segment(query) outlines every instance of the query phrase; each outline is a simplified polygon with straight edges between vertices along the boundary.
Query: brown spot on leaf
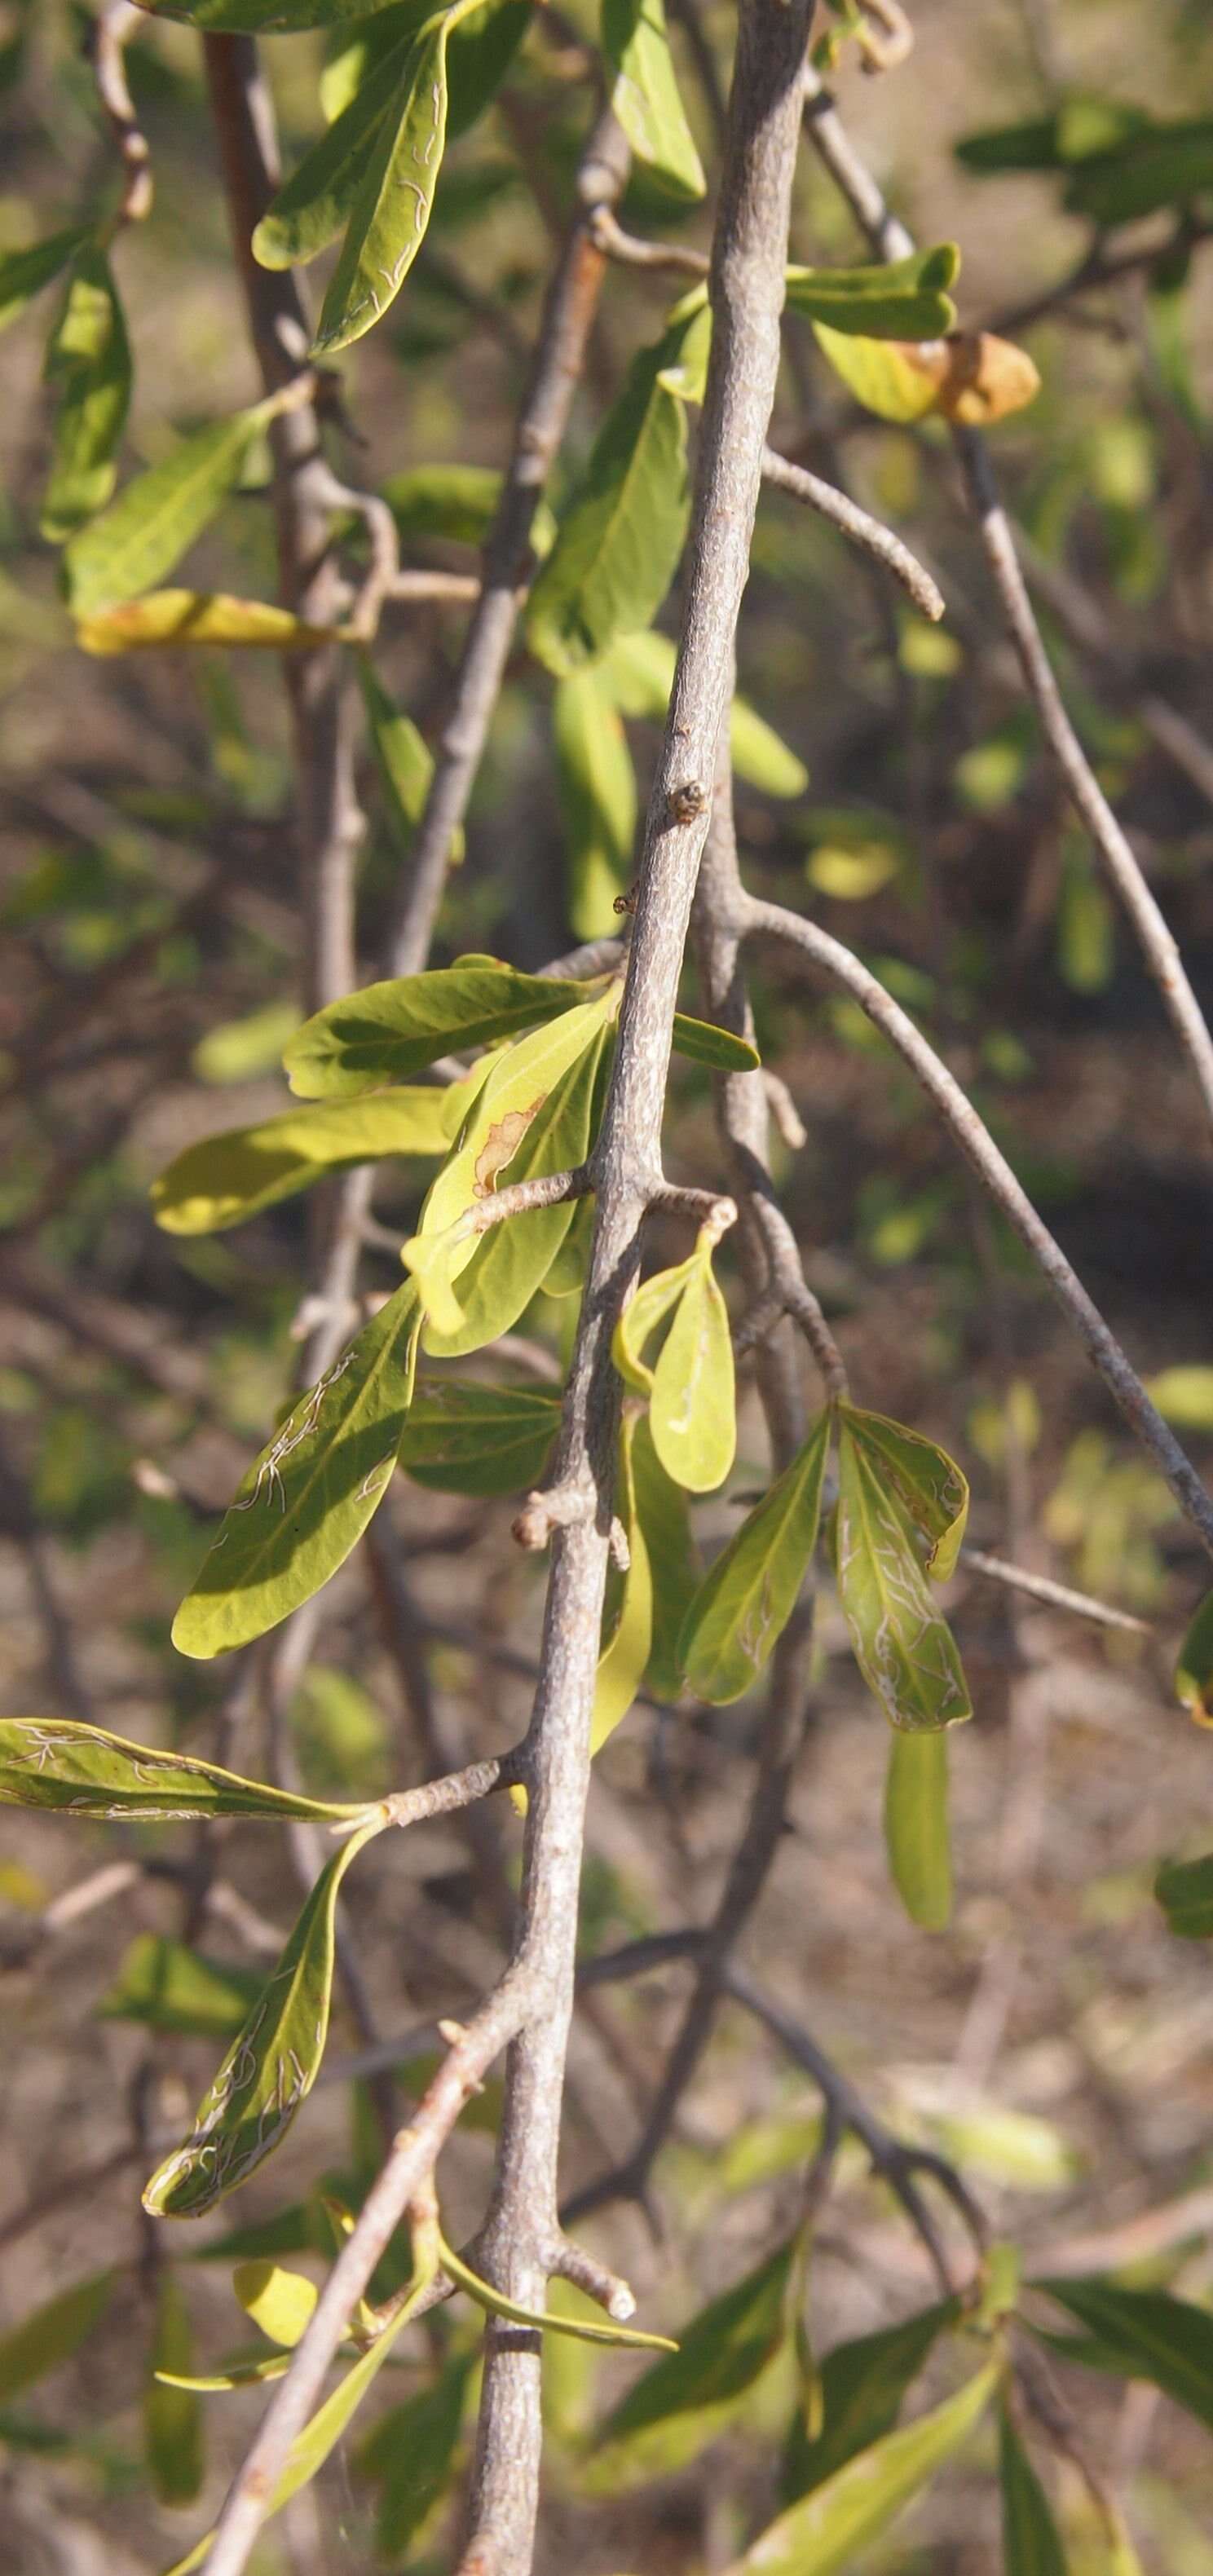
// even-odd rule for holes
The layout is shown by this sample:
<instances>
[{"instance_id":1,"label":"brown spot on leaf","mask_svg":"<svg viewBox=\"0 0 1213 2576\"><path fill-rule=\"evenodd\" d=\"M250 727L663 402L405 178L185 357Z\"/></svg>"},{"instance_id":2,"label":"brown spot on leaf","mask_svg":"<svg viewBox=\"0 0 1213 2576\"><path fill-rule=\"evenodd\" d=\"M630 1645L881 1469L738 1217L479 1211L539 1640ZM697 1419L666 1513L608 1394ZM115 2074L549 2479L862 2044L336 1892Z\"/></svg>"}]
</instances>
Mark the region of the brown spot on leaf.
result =
<instances>
[{"instance_id":1,"label":"brown spot on leaf","mask_svg":"<svg viewBox=\"0 0 1213 2576\"><path fill-rule=\"evenodd\" d=\"M474 1197L483 1199L493 1195L498 1175L511 1161L528 1129L548 1095L542 1092L526 1108L509 1112L489 1130L474 1166Z\"/></svg>"}]
</instances>

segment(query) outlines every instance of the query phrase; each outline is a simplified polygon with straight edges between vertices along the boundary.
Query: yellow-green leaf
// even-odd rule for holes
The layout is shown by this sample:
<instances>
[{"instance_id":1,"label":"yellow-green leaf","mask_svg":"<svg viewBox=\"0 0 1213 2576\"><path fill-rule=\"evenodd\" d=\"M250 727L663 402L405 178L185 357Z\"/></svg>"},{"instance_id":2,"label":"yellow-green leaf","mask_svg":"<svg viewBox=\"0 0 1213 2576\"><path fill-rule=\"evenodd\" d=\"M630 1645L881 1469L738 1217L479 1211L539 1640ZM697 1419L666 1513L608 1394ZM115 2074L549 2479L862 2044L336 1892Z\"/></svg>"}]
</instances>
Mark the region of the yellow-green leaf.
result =
<instances>
[{"instance_id":1,"label":"yellow-green leaf","mask_svg":"<svg viewBox=\"0 0 1213 2576\"><path fill-rule=\"evenodd\" d=\"M40 517L41 534L59 543L108 502L117 476L117 453L128 411L132 378L131 358L123 314L108 259L100 247L89 244L74 261L64 304L47 351L46 376L60 388L50 475Z\"/></svg>"},{"instance_id":2,"label":"yellow-green leaf","mask_svg":"<svg viewBox=\"0 0 1213 2576\"><path fill-rule=\"evenodd\" d=\"M602 0L602 38L604 49L616 75L611 95L613 109L634 152L678 195L694 198L704 195L706 185L702 165L683 109L670 50L664 0Z\"/></svg>"},{"instance_id":3,"label":"yellow-green leaf","mask_svg":"<svg viewBox=\"0 0 1213 2576\"><path fill-rule=\"evenodd\" d=\"M647 1416L636 1421L632 1449L635 1509L641 1537L650 1563L652 1587L652 1633L648 1663L643 1678L647 1690L658 1699L674 1702L681 1696L683 1684L678 1648L683 1624L703 1575L692 1533L686 1491L668 1476L656 1453Z\"/></svg>"},{"instance_id":4,"label":"yellow-green leaf","mask_svg":"<svg viewBox=\"0 0 1213 2576\"><path fill-rule=\"evenodd\" d=\"M713 1238L705 1232L700 1239L654 1371L650 1408L650 1425L654 1447L669 1476L692 1493L712 1491L723 1482L733 1463L736 1444L734 1363L727 1309L712 1268Z\"/></svg>"},{"instance_id":5,"label":"yellow-green leaf","mask_svg":"<svg viewBox=\"0 0 1213 2576\"><path fill-rule=\"evenodd\" d=\"M252 1126L229 1131L187 1147L152 1185L151 1197L157 1223L172 1234L200 1235L230 1228L300 1192L330 1173L389 1156L431 1157L448 1151L468 1106L468 1090L461 1084L410 1087L286 1112Z\"/></svg>"},{"instance_id":6,"label":"yellow-green leaf","mask_svg":"<svg viewBox=\"0 0 1213 2576\"><path fill-rule=\"evenodd\" d=\"M1026 352L990 333L959 333L920 342L859 336L818 322L813 325L820 347L834 370L863 405L885 419L906 422L934 412L966 425L989 425L1031 403L1040 387L1039 372Z\"/></svg>"},{"instance_id":7,"label":"yellow-green leaf","mask_svg":"<svg viewBox=\"0 0 1213 2576\"><path fill-rule=\"evenodd\" d=\"M176 2269L165 2264L160 2270L150 2376L144 2396L144 2442L150 2477L159 2503L170 2508L183 2506L195 2500L204 2477L204 2436L201 2412L196 2394L178 2383L191 2372L192 2340L190 2320Z\"/></svg>"},{"instance_id":8,"label":"yellow-green leaf","mask_svg":"<svg viewBox=\"0 0 1213 2576\"><path fill-rule=\"evenodd\" d=\"M441 1236L509 1181L526 1134L568 1071L594 1050L617 1008L620 990L616 985L593 1003L578 1002L501 1051L491 1062L487 1076L472 1103L455 1148L432 1185L423 1209L417 1240L424 1243ZM452 1278L468 1267L478 1249L476 1237L467 1236L453 1249Z\"/></svg>"},{"instance_id":9,"label":"yellow-green leaf","mask_svg":"<svg viewBox=\"0 0 1213 2576\"><path fill-rule=\"evenodd\" d=\"M947 290L956 280L961 256L955 243L943 243L898 260L873 266L837 269L789 267L786 280L787 308L844 333L914 342L932 341L952 331L956 321L955 307Z\"/></svg>"},{"instance_id":10,"label":"yellow-green leaf","mask_svg":"<svg viewBox=\"0 0 1213 2576\"><path fill-rule=\"evenodd\" d=\"M209 524L239 480L252 440L277 407L273 402L256 405L184 438L166 459L131 479L103 515L71 541L64 558L68 601L75 615L86 619L118 602L126 602L161 582Z\"/></svg>"},{"instance_id":11,"label":"yellow-green leaf","mask_svg":"<svg viewBox=\"0 0 1213 2576\"><path fill-rule=\"evenodd\" d=\"M401 854L407 857L424 810L433 771L433 758L417 728L387 694L365 655L359 658L359 675L370 740L380 778L388 823ZM461 864L465 850L462 828L451 837L451 864Z\"/></svg>"},{"instance_id":12,"label":"yellow-green leaf","mask_svg":"<svg viewBox=\"0 0 1213 2576\"><path fill-rule=\"evenodd\" d=\"M448 99L446 58L448 14L430 20L408 49L382 123L373 136L364 175L352 203L345 240L325 298L315 342L316 355L331 354L352 344L374 326L395 298L425 236L444 150Z\"/></svg>"},{"instance_id":13,"label":"yellow-green leaf","mask_svg":"<svg viewBox=\"0 0 1213 2576\"><path fill-rule=\"evenodd\" d=\"M952 2299L934 2305L894 2325L836 2346L824 2355L820 2367L820 2428L811 2436L798 2416L785 2451L781 2481L782 2499L790 2504L812 2491L895 2427L903 2401L941 2333L959 2322L960 2300Z\"/></svg>"},{"instance_id":14,"label":"yellow-green leaf","mask_svg":"<svg viewBox=\"0 0 1213 2576\"><path fill-rule=\"evenodd\" d=\"M840 1409L854 1441L867 1455L880 1479L893 1491L906 1516L921 1533L926 1544L926 1570L936 1582L947 1581L954 1572L965 1533L969 1504L969 1487L961 1468L944 1450L924 1436L889 1419L848 1405Z\"/></svg>"},{"instance_id":15,"label":"yellow-green leaf","mask_svg":"<svg viewBox=\"0 0 1213 2576\"><path fill-rule=\"evenodd\" d=\"M379 142L384 121L395 105L394 96L425 17L434 13L423 4L407 12L402 33L278 191L252 234L252 253L260 265L272 271L309 263L337 236L351 216L367 167L368 156Z\"/></svg>"},{"instance_id":16,"label":"yellow-green leaf","mask_svg":"<svg viewBox=\"0 0 1213 2576\"><path fill-rule=\"evenodd\" d=\"M653 1628L653 1582L644 1531L637 1511L633 1467L633 1447L637 1427L634 1419L625 1419L621 1427L616 1512L624 1530L629 1550L629 1566L617 1579L617 1602L613 1614L609 1601L603 1625L611 1630L598 1661L591 1726L590 1750L595 1755L627 1713L642 1682L651 1651Z\"/></svg>"},{"instance_id":17,"label":"yellow-green leaf","mask_svg":"<svg viewBox=\"0 0 1213 2576\"><path fill-rule=\"evenodd\" d=\"M387 1303L293 1409L245 1478L173 1623L173 1641L183 1654L205 1659L258 1637L314 1595L346 1559L382 1500L392 1476L411 1397L420 1312L415 1284L409 1280Z\"/></svg>"},{"instance_id":18,"label":"yellow-green leaf","mask_svg":"<svg viewBox=\"0 0 1213 2576\"><path fill-rule=\"evenodd\" d=\"M910 2425L885 2435L778 2517L739 2561L733 2576L835 2576L835 2571L850 2568L861 2550L878 2538L912 2497L922 2491L945 2461L961 2447L991 2402L999 2383L1000 2365L994 2362L975 2376L955 2396Z\"/></svg>"},{"instance_id":19,"label":"yellow-green leaf","mask_svg":"<svg viewBox=\"0 0 1213 2576\"><path fill-rule=\"evenodd\" d=\"M305 1098L350 1096L387 1082L403 1082L451 1050L478 1048L565 1014L584 999L586 987L558 979L527 975L495 959L476 956L456 960L452 967L369 985L332 1004L304 1023L285 1050L284 1061L292 1091Z\"/></svg>"},{"instance_id":20,"label":"yellow-green leaf","mask_svg":"<svg viewBox=\"0 0 1213 2576\"><path fill-rule=\"evenodd\" d=\"M839 1497L836 1524L836 1566L840 1600L859 1667L892 1725L909 1730L940 1728L967 1719L973 1711L955 1643L933 1600L916 1551L911 1526L891 1485L866 1444L857 1439L845 1412L839 1422Z\"/></svg>"},{"instance_id":21,"label":"yellow-green leaf","mask_svg":"<svg viewBox=\"0 0 1213 2576\"><path fill-rule=\"evenodd\" d=\"M709 1703L722 1704L738 1698L755 1684L793 1610L816 1546L830 1430L828 1413L760 1504L750 1514L709 1571L686 1616L679 1653L689 1689Z\"/></svg>"},{"instance_id":22,"label":"yellow-green leaf","mask_svg":"<svg viewBox=\"0 0 1213 2576\"><path fill-rule=\"evenodd\" d=\"M99 657L167 646L191 648L220 647L284 651L309 650L333 639L335 630L316 627L273 603L176 588L156 591L79 618L75 637L81 648Z\"/></svg>"},{"instance_id":23,"label":"yellow-green leaf","mask_svg":"<svg viewBox=\"0 0 1213 2576\"><path fill-rule=\"evenodd\" d=\"M16 320L27 304L55 278L83 246L88 237L85 231L73 228L45 238L38 243L0 255L0 332Z\"/></svg>"},{"instance_id":24,"label":"yellow-green leaf","mask_svg":"<svg viewBox=\"0 0 1213 2576\"><path fill-rule=\"evenodd\" d=\"M694 1253L682 1263L651 1275L636 1291L620 1315L613 1334L612 1353L614 1363L625 1384L647 1397L652 1393L653 1373L643 1358L645 1346L678 1301L695 1263Z\"/></svg>"},{"instance_id":25,"label":"yellow-green leaf","mask_svg":"<svg viewBox=\"0 0 1213 2576\"><path fill-rule=\"evenodd\" d=\"M197 2218L238 2187L280 2143L318 2074L327 2037L335 1948L335 1911L341 1880L355 1855L380 1827L374 1822L351 1833L322 1870L272 1974L203 2098L189 2137L161 2163L143 2191L143 2206L156 2217Z\"/></svg>"},{"instance_id":26,"label":"yellow-green leaf","mask_svg":"<svg viewBox=\"0 0 1213 2576\"><path fill-rule=\"evenodd\" d=\"M942 1732L897 1732L890 1738L884 1808L885 1839L892 1877L912 1922L932 1931L946 1928L951 1918L952 1884L948 1816L948 1753L946 1735Z\"/></svg>"},{"instance_id":27,"label":"yellow-green leaf","mask_svg":"<svg viewBox=\"0 0 1213 2576\"><path fill-rule=\"evenodd\" d=\"M592 940L619 932L614 904L630 881L637 814L636 775L622 725L600 667L591 665L558 681L553 697L553 729L557 779L570 873L569 916L578 939Z\"/></svg>"},{"instance_id":28,"label":"yellow-green leaf","mask_svg":"<svg viewBox=\"0 0 1213 2576\"><path fill-rule=\"evenodd\" d=\"M238 2303L269 2341L284 2349L294 2349L309 2325L319 2294L315 2285L307 2276L281 2266L268 2259L255 2259L236 2266L231 2283Z\"/></svg>"},{"instance_id":29,"label":"yellow-green leaf","mask_svg":"<svg viewBox=\"0 0 1213 2576\"><path fill-rule=\"evenodd\" d=\"M18 1718L0 1720L0 1802L110 1819L160 1821L228 1815L285 1820L339 1821L363 1814L364 1807L333 1804L244 1779L210 1762L133 1742L74 1720Z\"/></svg>"},{"instance_id":30,"label":"yellow-green leaf","mask_svg":"<svg viewBox=\"0 0 1213 2576\"><path fill-rule=\"evenodd\" d=\"M664 634L651 630L618 636L598 666L600 677L621 713L661 724L665 721L677 658L675 643ZM777 798L794 798L804 793L810 779L806 767L742 695L733 697L730 719L730 748L735 772L746 782Z\"/></svg>"},{"instance_id":31,"label":"yellow-green leaf","mask_svg":"<svg viewBox=\"0 0 1213 2576\"><path fill-rule=\"evenodd\" d=\"M423 1380L413 1399L399 1455L400 1468L417 1483L439 1490L478 1495L508 1494L529 1490L539 1481L560 1420L560 1398L539 1388L483 1385L461 1378Z\"/></svg>"}]
</instances>

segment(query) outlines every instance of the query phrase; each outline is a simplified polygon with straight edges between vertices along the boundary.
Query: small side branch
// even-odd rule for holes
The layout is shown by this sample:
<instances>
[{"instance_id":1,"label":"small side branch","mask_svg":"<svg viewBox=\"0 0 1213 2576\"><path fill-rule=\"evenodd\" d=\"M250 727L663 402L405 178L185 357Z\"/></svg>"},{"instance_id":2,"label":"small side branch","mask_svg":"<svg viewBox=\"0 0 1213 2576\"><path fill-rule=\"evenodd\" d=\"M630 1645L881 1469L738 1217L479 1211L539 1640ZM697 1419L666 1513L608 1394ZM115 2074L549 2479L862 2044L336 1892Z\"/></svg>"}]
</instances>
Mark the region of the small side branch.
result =
<instances>
[{"instance_id":1,"label":"small side branch","mask_svg":"<svg viewBox=\"0 0 1213 2576\"><path fill-rule=\"evenodd\" d=\"M946 614L946 602L935 581L902 540L847 495L828 482L767 447L763 461L763 480L767 483L792 495L820 515L891 573L902 585L921 614L936 623Z\"/></svg>"},{"instance_id":2,"label":"small side branch","mask_svg":"<svg viewBox=\"0 0 1213 2576\"><path fill-rule=\"evenodd\" d=\"M125 175L122 196L114 220L114 228L147 219L153 202L153 182L148 141L138 123L127 79L125 56L126 46L145 23L143 14L131 0L107 0L91 30L89 45L98 99L114 134Z\"/></svg>"}]
</instances>

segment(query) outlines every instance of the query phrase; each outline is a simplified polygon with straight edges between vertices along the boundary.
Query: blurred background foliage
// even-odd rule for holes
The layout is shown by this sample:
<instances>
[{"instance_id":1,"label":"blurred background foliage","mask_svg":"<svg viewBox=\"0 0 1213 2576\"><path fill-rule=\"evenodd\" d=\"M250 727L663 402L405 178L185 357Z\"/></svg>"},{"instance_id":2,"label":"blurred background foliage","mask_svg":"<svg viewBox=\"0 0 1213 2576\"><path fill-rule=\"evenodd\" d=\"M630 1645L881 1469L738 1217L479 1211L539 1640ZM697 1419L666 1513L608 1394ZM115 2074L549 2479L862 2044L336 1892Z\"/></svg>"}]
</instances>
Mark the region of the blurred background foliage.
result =
<instances>
[{"instance_id":1,"label":"blurred background foliage","mask_svg":"<svg viewBox=\"0 0 1213 2576\"><path fill-rule=\"evenodd\" d=\"M1042 2252L1127 2223L1155 2203L1200 2200L1200 2216L1130 2276L1210 2302L1212 2020L1205 1962L1169 1942L1149 1897L1157 1854L1209 1839L1209 1746L1168 1703L1162 1664L1203 1580L1193 1539L1140 1462L1010 1237L977 1205L906 1073L850 1004L769 969L757 995L763 1054L789 1083L807 1144L778 1148L778 1181L863 1402L922 1425L964 1459L975 1485L975 1540L1145 1615L1162 1642L1077 1630L968 1577L953 1589L978 1722L953 1747L957 1918L945 1940L907 1930L885 1876L879 1829L882 1730L831 1609L816 1642L815 1738L755 1948L765 1972L892 2119L963 2162L1004 2228ZM182 1145L284 1106L283 1040L302 1014L288 729L271 657L78 653L40 530L56 389L42 380L47 303L5 335L6 472L0 504L4 1143L0 1366L0 1646L7 1701L168 1739L216 1714L223 1683L167 1645L203 1536L288 1390L290 1334L309 1264L310 1202L271 1209L238 1234L167 1236L152 1224L148 1188ZM943 425L876 422L852 404L802 323L789 321L778 443L819 472L839 469L939 572L949 615L939 630L817 521L768 492L741 631L740 685L809 782L798 795L742 781L741 855L754 890L808 909L854 944L923 1023L982 1112L1206 1472L1213 1467L1212 1186L1200 1108L1043 748L967 522ZM1204 0L917 0L908 64L886 80L840 74L846 116L896 206L922 240L962 244L961 321L996 324L1033 352L1043 389L994 433L1068 705L1208 1003L1213 1002L1213 165L1182 209L1151 203L1111 226L1116 245L1160 256L1052 305L1089 252L1082 138L1125 111L1213 118L1213 19ZM406 562L466 572L499 468L584 124L585 93L558 49L528 38L491 113L453 146L423 252L384 327L344 362L335 453L396 503ZM0 1920L9 1964L6 2212L48 2198L6 2264L11 2319L102 2258L141 2256L125 2153L194 2091L203 2020L171 2025L149 2097L126 2099L144 2046L114 1984L134 1935L179 1929L180 1841L162 1830L164 1875L75 1929L44 1911L80 1870L78 1836L49 1822L0 1827ZM392 1650L383 1602L352 1567L325 1595L317 1663L251 1730L286 1729L317 1794L369 1793L513 1740L535 1651L542 1570L512 1551L507 1511L396 1485L412 1659ZM135 360L126 467L155 462L175 437L256 397L192 33L155 25L129 49L132 94L152 145L153 218L118 241L114 261ZM768 2245L815 2134L813 2093L728 2016L657 2172L667 2240L655 2248L629 2210L608 2241L663 2324L733 2279ZM145 2350L173 2328L144 2268L121 2272L98 2330L36 2408L0 2418L15 2570L147 2567L149 2510L137 2484ZM553 758L552 683L520 650L473 803L435 957L489 947L530 968L560 953L627 880L626 849L603 853ZM585 1879L586 1952L700 1911L735 1822L752 1716L742 1708L669 1712L641 1703L602 1764ZM111 200L115 167L82 50L87 17L63 0L8 0L0 12L0 251L16 250ZM545 2565L719 2567L767 2502L788 2390L764 2382L695 2469L618 2500L608 2515L557 2465ZM384 2025L459 2011L495 1956L499 1917L458 1836L374 1850L353 1919ZM1213 2470L1206 2435L1138 2387L1082 2382L1095 2441L1127 2478L1146 2561L1160 2576L1210 2576ZM573 2060L571 2180L617 2148L620 2094L637 2117L678 2006L677 1978L593 1999ZM850 2152L818 2253L815 2333L855 2334L925 2292L920 2253ZM553 499L573 480L632 350L657 336L668 289L620 270L610 279ZM262 2574L370 2564L373 2506L355 2474L304 2500L259 2555ZM872 2565L977 2576L999 2563L989 2501L975 2479L944 2488ZM442 719L464 611L389 611L380 680L430 739ZM267 450L196 553L205 585L269 598L276 586ZM294 1901L289 1865L244 1837L231 1851L231 1919L208 1924L205 1947L230 1976ZM370 968L402 860L395 819L366 763L359 951ZM320 36L266 47L288 166L321 126ZM365 2152L341 2087L325 2088L284 2157L300 2191ZM863 256L811 152L798 184L797 256ZM682 1066L669 1125L675 1177L716 1169L706 1075ZM573 2437L608 2391L578 2346L551 2353L553 2420ZM185 2296L209 2351L239 2340L226 2283L201 2260ZM705 238L703 212L673 213L639 176L625 220ZM488 2170L483 2136L460 2137L451 2196L471 2219ZM416 469L481 470L440 528ZM444 2565L439 2538L379 2531L387 2564ZM415 1165L393 1179L380 1214L407 1233L425 1181ZM756 1411L744 1411L735 1496L765 1478ZM569 1320L541 1299L528 1329L556 1353ZM625 718L642 797L657 733ZM1071 2567L1104 2566L1068 2499ZM710 135L688 51L679 54L697 131Z\"/></svg>"}]
</instances>

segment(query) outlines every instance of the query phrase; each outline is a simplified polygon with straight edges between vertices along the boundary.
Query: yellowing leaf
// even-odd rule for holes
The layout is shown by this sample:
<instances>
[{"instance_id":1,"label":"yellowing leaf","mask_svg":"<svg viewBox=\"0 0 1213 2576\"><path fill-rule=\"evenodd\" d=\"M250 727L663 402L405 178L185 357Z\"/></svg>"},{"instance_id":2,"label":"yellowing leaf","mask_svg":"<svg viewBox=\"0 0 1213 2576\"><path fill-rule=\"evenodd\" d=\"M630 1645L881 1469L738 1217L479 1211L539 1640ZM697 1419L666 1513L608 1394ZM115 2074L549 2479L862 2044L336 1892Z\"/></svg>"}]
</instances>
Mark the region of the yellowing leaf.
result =
<instances>
[{"instance_id":1,"label":"yellowing leaf","mask_svg":"<svg viewBox=\"0 0 1213 2576\"><path fill-rule=\"evenodd\" d=\"M327 2036L335 1951L335 1909L341 1881L352 1859L380 1827L373 1822L351 1834L323 1869L269 1979L201 2102L190 2137L159 2166L142 2194L144 2207L154 2216L195 2219L240 2185L280 2143L318 2074Z\"/></svg>"},{"instance_id":2,"label":"yellowing leaf","mask_svg":"<svg viewBox=\"0 0 1213 2576\"><path fill-rule=\"evenodd\" d=\"M164 646L305 650L332 640L335 630L312 626L276 604L221 594L167 588L79 618L75 637L81 648L99 657Z\"/></svg>"},{"instance_id":3,"label":"yellowing leaf","mask_svg":"<svg viewBox=\"0 0 1213 2576\"><path fill-rule=\"evenodd\" d=\"M696 1260L693 1254L682 1263L651 1275L637 1290L623 1310L616 1325L612 1343L613 1361L624 1383L646 1397L652 1394L653 1372L642 1358L645 1346L678 1301Z\"/></svg>"},{"instance_id":4,"label":"yellowing leaf","mask_svg":"<svg viewBox=\"0 0 1213 2576\"><path fill-rule=\"evenodd\" d=\"M813 324L817 339L832 368L864 406L884 418L905 423L933 412L963 424L988 426L1031 403L1040 387L1039 373L1027 352L991 333L957 333L923 342L869 338L839 331L821 322Z\"/></svg>"},{"instance_id":5,"label":"yellowing leaf","mask_svg":"<svg viewBox=\"0 0 1213 2576\"><path fill-rule=\"evenodd\" d=\"M702 1233L654 1372L650 1408L650 1427L656 1455L673 1480L695 1494L713 1490L723 1482L733 1464L736 1442L734 1365L727 1309L712 1268L712 1236Z\"/></svg>"},{"instance_id":6,"label":"yellowing leaf","mask_svg":"<svg viewBox=\"0 0 1213 2576\"><path fill-rule=\"evenodd\" d=\"M301 2339L311 2319L319 2295L315 2284L306 2276L280 2266L268 2258L242 2263L233 2273L233 2289L239 2304L270 2342L291 2350Z\"/></svg>"},{"instance_id":7,"label":"yellowing leaf","mask_svg":"<svg viewBox=\"0 0 1213 2576\"><path fill-rule=\"evenodd\" d=\"M826 1413L788 1468L749 1516L709 1571L686 1616L679 1650L689 1689L711 1704L723 1704L740 1697L757 1681L793 1611L816 1546L831 1419Z\"/></svg>"}]
</instances>

